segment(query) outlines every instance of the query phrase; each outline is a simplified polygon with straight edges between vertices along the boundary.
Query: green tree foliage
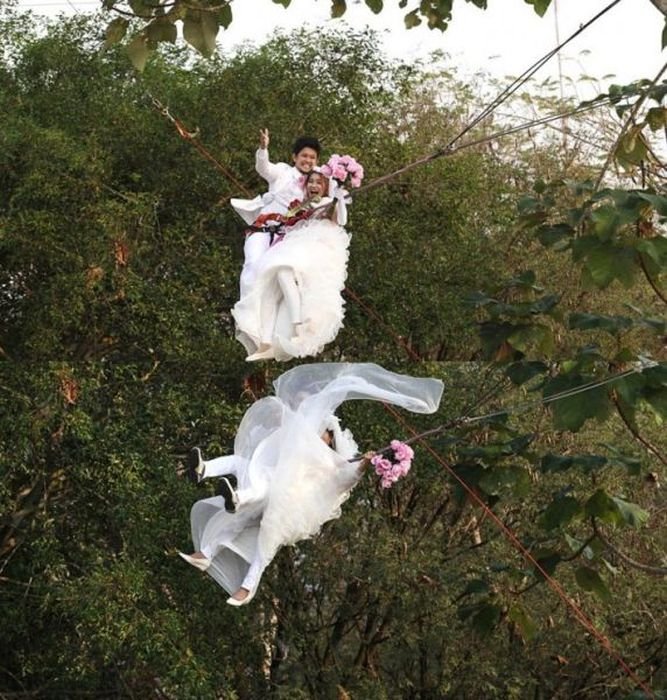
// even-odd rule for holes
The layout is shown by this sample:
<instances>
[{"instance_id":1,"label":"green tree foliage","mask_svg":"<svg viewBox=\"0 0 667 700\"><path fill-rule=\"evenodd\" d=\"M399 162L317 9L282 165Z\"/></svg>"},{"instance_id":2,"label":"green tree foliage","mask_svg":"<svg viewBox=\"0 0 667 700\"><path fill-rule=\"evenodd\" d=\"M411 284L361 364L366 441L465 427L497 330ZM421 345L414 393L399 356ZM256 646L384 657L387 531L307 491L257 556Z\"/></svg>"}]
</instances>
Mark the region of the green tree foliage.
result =
<instances>
[{"instance_id":1,"label":"green tree foliage","mask_svg":"<svg viewBox=\"0 0 667 700\"><path fill-rule=\"evenodd\" d=\"M354 201L349 284L423 361L410 363L390 332L349 300L345 328L321 359L372 360L395 370L442 377L448 388L439 414L418 420L419 430L475 415L430 442L442 462L418 444L414 473L390 491L381 491L370 475L361 482L337 519L315 539L278 554L253 605L234 611L217 585L176 559L176 550L189 550L188 508L202 494L183 480L182 459L190 445L201 444L209 455L228 453L241 415L284 368L246 365L228 312L235 299L241 258L241 228L227 205L240 188L211 166L153 109L148 92L169 106L228 169L252 192L262 189L251 162L259 127L271 127L273 158L287 153L294 134L319 133L327 150L357 155L372 178L447 143L477 106L474 91L445 71L391 64L380 56L373 35L303 34L197 64L178 46L154 56L138 82L120 50L96 51L95 22L78 18L36 37L27 19L9 12L2 20L5 61L0 71L0 304L0 604L1 692L38 698L103 697L235 698L278 697L618 697L634 688L606 653L583 636L544 579L552 573L657 692L667 684L661 653L667 624L664 586L654 584L665 564L665 512L658 485L664 480L667 377L660 355L664 333L664 196L650 183L624 190L623 172L605 187L593 186L597 163L557 137L534 140L520 135L436 161ZM366 450L408 431L381 407L359 403L344 406L343 417ZM515 533L533 561L517 554L483 505ZM635 368L620 380L554 401L554 396ZM662 96L637 114L648 139Z\"/></svg>"},{"instance_id":2,"label":"green tree foliage","mask_svg":"<svg viewBox=\"0 0 667 700\"><path fill-rule=\"evenodd\" d=\"M104 11L115 16L107 24L104 34L104 46L108 47L125 40L128 55L137 70L143 70L150 53L161 43L175 43L177 36L176 25L181 24L185 41L203 56L210 57L214 52L220 29L227 29L233 21L233 0L201 0L194 4L185 0L163 0L157 3L146 0L102 0L101 4ZM406 12L403 18L405 28L410 29L424 24L431 30L446 31L453 18L454 0L398 0L398 7ZM333 19L342 18L347 10L347 0L331 0L330 13ZM544 16L551 5L551 0L524 0L540 17ZM385 6L383 0L364 0L365 5L374 14L380 14ZM667 17L667 6L664 0L649 0L655 7ZM487 9L489 0L465 0L479 9ZM271 0L287 9L292 0ZM662 47L666 45L667 28L663 34Z\"/></svg>"},{"instance_id":3,"label":"green tree foliage","mask_svg":"<svg viewBox=\"0 0 667 700\"><path fill-rule=\"evenodd\" d=\"M156 3L145 0L102 0L103 9L116 15L108 24L105 31L105 46L109 47L127 38L127 52L136 69L143 70L149 55L161 42L174 43L177 36L176 23L182 23L183 38L203 56L210 57L215 50L216 39L221 29L227 29L233 21L233 0L214 1L204 0L194 5L183 0ZM446 30L452 18L454 0L423 1L418 3L399 0L399 8L407 9L404 19L405 28L409 29L421 25L424 21L430 29ZM347 8L347 0L331 0L331 18L339 18L345 15ZM526 0L539 16L543 16L552 0ZM379 14L384 8L383 0L365 0L365 4L372 13ZM481 9L486 9L488 0L465 0ZM292 0L272 0L276 4L288 8ZM137 20L138 29L130 23L133 19Z\"/></svg>"}]
</instances>

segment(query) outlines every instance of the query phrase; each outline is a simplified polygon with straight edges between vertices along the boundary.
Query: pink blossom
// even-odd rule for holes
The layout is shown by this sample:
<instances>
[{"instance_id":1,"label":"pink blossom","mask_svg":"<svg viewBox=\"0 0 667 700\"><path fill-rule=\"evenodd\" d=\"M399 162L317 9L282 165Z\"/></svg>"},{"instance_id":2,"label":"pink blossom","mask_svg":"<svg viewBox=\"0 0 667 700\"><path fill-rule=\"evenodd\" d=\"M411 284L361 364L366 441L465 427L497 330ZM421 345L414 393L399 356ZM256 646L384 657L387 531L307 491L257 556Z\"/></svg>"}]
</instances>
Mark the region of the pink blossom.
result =
<instances>
[{"instance_id":1,"label":"pink blossom","mask_svg":"<svg viewBox=\"0 0 667 700\"><path fill-rule=\"evenodd\" d=\"M375 468L376 474L382 477L384 477L387 473L391 472L392 467L392 463L387 459L380 455L376 455L371 459L371 463Z\"/></svg>"},{"instance_id":2,"label":"pink blossom","mask_svg":"<svg viewBox=\"0 0 667 700\"><path fill-rule=\"evenodd\" d=\"M390 471L391 477L395 480L397 480L403 476L402 468L401 467L400 463L396 464L393 464L391 468L391 473Z\"/></svg>"},{"instance_id":3,"label":"pink blossom","mask_svg":"<svg viewBox=\"0 0 667 700\"><path fill-rule=\"evenodd\" d=\"M398 463L401 471L401 476L406 476L410 470L411 466L411 462L406 460Z\"/></svg>"},{"instance_id":4,"label":"pink blossom","mask_svg":"<svg viewBox=\"0 0 667 700\"><path fill-rule=\"evenodd\" d=\"M411 461L414 456L414 452L412 448L408 445L398 440L392 440L390 445L394 453L395 457L399 462L404 461Z\"/></svg>"},{"instance_id":5,"label":"pink blossom","mask_svg":"<svg viewBox=\"0 0 667 700\"><path fill-rule=\"evenodd\" d=\"M339 164L333 170L332 176L338 180L342 183L345 179L347 175L347 172L343 166Z\"/></svg>"}]
</instances>

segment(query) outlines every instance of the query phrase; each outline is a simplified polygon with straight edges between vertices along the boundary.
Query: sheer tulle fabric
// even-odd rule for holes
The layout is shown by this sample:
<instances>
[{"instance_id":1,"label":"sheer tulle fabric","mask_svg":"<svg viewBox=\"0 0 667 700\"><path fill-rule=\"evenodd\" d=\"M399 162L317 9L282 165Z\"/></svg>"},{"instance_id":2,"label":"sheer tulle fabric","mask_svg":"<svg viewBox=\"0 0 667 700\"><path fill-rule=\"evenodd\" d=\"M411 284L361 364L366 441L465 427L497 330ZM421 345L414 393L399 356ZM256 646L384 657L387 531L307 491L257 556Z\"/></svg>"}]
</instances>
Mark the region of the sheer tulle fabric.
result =
<instances>
[{"instance_id":1,"label":"sheer tulle fabric","mask_svg":"<svg viewBox=\"0 0 667 700\"><path fill-rule=\"evenodd\" d=\"M250 356L256 351L262 341L270 343L273 349L272 358L282 361L297 357L317 355L325 345L334 339L342 326L344 314L344 301L341 294L345 284L350 236L343 228L330 221L317 219L307 221L290 230L282 241L272 246L261 258L257 266L255 280L251 288L232 309L237 328L236 335ZM286 269L291 270L295 277L301 301L302 330L296 340L290 317L277 280L278 271Z\"/></svg>"},{"instance_id":2,"label":"sheer tulle fabric","mask_svg":"<svg viewBox=\"0 0 667 700\"><path fill-rule=\"evenodd\" d=\"M274 384L276 396L259 400L247 411L239 427L235 442L235 454L229 457L229 467L237 476L239 488L266 487L263 501L240 506L234 514L226 513L221 496L196 502L191 512L192 535L195 548L213 559L208 572L230 594L239 588L255 555L261 556L262 567L266 567L280 546L314 536L325 522L340 515L340 507L358 479L358 463L347 461L357 453L357 446L350 432L342 430L334 414L340 404L349 399L368 399L388 402L418 413L433 413L437 408L444 388L440 380L399 375L372 364L329 363L299 366L283 374ZM319 437L326 428L334 430L336 451L328 447Z\"/></svg>"}]
</instances>

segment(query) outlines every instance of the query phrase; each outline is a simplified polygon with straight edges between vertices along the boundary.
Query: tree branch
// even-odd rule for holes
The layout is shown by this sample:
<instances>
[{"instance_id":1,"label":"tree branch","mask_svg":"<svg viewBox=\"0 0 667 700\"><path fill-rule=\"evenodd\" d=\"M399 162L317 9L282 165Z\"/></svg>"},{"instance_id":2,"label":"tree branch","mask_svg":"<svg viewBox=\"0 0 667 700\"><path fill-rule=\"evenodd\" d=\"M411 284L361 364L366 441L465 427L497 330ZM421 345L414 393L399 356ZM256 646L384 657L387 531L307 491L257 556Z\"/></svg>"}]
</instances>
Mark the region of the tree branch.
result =
<instances>
[{"instance_id":1,"label":"tree branch","mask_svg":"<svg viewBox=\"0 0 667 700\"><path fill-rule=\"evenodd\" d=\"M631 423L623 411L616 395L612 392L612 400L616 408L619 415L624 423L635 439L643 445L650 452L665 465L667 466L667 459L655 446L642 436L636 428Z\"/></svg>"},{"instance_id":2,"label":"tree branch","mask_svg":"<svg viewBox=\"0 0 667 700\"><path fill-rule=\"evenodd\" d=\"M603 536L598 527L595 518L591 518L593 529L598 539L624 563L629 566L653 575L660 576L667 576L667 567L660 567L644 564L633 559L626 555L613 545Z\"/></svg>"}]
</instances>

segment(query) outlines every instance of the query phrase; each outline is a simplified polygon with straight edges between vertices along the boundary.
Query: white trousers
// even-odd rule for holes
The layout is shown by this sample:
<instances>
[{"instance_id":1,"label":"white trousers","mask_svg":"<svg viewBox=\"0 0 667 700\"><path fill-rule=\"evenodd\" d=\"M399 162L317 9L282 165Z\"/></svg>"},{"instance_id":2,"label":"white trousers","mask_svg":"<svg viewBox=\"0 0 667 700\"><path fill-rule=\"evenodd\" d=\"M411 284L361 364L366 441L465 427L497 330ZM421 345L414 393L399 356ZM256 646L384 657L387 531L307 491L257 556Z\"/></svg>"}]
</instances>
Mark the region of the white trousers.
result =
<instances>
[{"instance_id":1,"label":"white trousers","mask_svg":"<svg viewBox=\"0 0 667 700\"><path fill-rule=\"evenodd\" d=\"M244 263L240 278L240 295L242 299L248 293L255 279L257 263L261 257L270 247L270 235L268 232L258 231L246 236L244 247Z\"/></svg>"},{"instance_id":2,"label":"white trousers","mask_svg":"<svg viewBox=\"0 0 667 700\"><path fill-rule=\"evenodd\" d=\"M238 507L254 505L265 500L269 486L264 479L247 488L237 490L238 502ZM236 474L235 459L228 457L221 457L204 461L205 467L205 478L213 478L229 474ZM240 587L253 591L263 570L261 559L256 554ZM206 551L205 556L211 558L212 552Z\"/></svg>"},{"instance_id":3,"label":"white trousers","mask_svg":"<svg viewBox=\"0 0 667 700\"><path fill-rule=\"evenodd\" d=\"M290 321L292 325L302 322L301 313L301 295L292 269L285 267L279 269L276 274L276 280L285 303ZM273 338L277 315L276 303L280 301L273 294L265 293L262 298L260 308L261 339L263 343L271 344Z\"/></svg>"}]
</instances>

